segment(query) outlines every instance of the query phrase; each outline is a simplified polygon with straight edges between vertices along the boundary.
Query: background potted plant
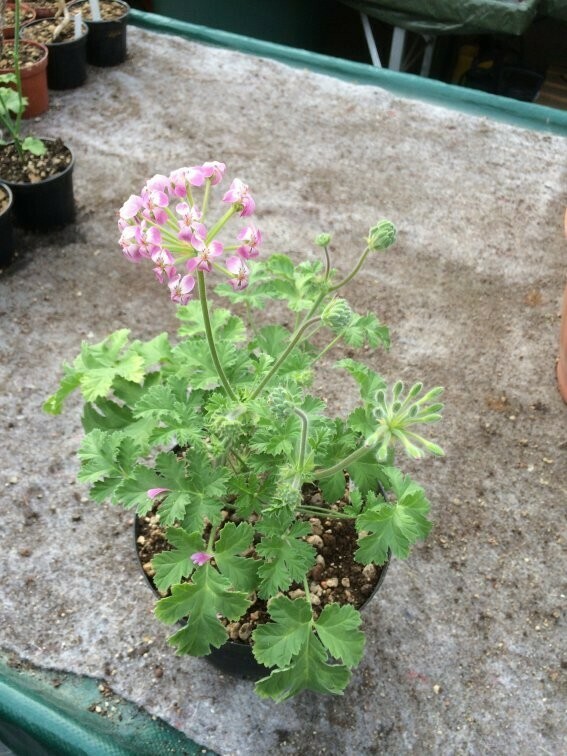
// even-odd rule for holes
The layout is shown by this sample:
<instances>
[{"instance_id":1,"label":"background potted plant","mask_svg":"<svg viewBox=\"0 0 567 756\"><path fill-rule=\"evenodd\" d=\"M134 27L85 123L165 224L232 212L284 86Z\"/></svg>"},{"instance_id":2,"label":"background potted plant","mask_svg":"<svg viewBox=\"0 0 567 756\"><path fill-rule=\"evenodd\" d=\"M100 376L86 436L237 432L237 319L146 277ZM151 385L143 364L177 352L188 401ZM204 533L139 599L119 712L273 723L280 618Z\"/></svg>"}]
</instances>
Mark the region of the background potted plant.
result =
<instances>
[{"instance_id":1,"label":"background potted plant","mask_svg":"<svg viewBox=\"0 0 567 756\"><path fill-rule=\"evenodd\" d=\"M0 71L1 83L15 89L17 81L21 87L26 104L21 117L30 118L41 114L48 108L49 102L46 71L48 52L46 47L36 42L20 42L18 33L14 38L14 29L19 30L22 13L22 4L17 0L13 5L14 11L12 19L15 26L6 38L10 40L5 42L4 33L5 14L6 6L4 0L0 0ZM18 10L16 22L16 9Z\"/></svg>"},{"instance_id":2,"label":"background potted plant","mask_svg":"<svg viewBox=\"0 0 567 756\"><path fill-rule=\"evenodd\" d=\"M331 265L328 233L317 237L322 259L295 264L283 253L257 261L263 234L249 219L256 207L247 184L236 178L221 198L226 210L213 221L208 219L211 194L224 177L225 165L215 161L153 177L120 211L121 248L129 261L151 263L156 280L166 287L182 322L176 341L161 333L149 342L129 341L127 330L118 330L96 345L83 344L79 356L65 368L60 387L45 403L46 411L58 414L67 396L78 388L85 398L79 480L90 485L92 498L134 508L168 544L151 560L151 576L161 595L154 614L168 626L185 621L168 640L178 653L204 657L220 648L248 648L265 675L255 683L258 695L280 701L304 690L341 694L363 654L365 640L359 610L379 583L381 567L393 556L406 557L412 545L430 532L429 505L423 489L397 466L394 452L399 449L411 458L442 454L440 447L416 431L416 426L440 420L439 387L425 392L420 382L407 389L400 380L389 387L384 378L353 357L339 360L336 367L349 373L359 388L361 404L345 418L329 416L325 401L309 392L320 356L341 343L351 348L389 344L388 330L373 313L356 314L340 294L368 259L395 243L394 225L384 219L371 228L355 267L342 279ZM260 325L253 309L286 302L294 326ZM216 290L245 315L241 317L222 307L211 309L207 288L215 274L225 280ZM237 219L240 229L227 236L228 222Z\"/></svg>"},{"instance_id":3,"label":"background potted plant","mask_svg":"<svg viewBox=\"0 0 567 756\"><path fill-rule=\"evenodd\" d=\"M65 90L79 87L84 83L87 77L87 64L86 49L88 29L79 16L71 16L64 0L59 0L57 14L52 17L39 18L23 25L20 34L23 40L31 40L45 45L49 52L47 70L48 88L55 90Z\"/></svg>"},{"instance_id":4,"label":"background potted plant","mask_svg":"<svg viewBox=\"0 0 567 756\"><path fill-rule=\"evenodd\" d=\"M74 160L71 150L59 139L40 139L34 136L23 136L21 132L21 122L26 106L26 99L23 94L22 79L18 61L19 37L14 37L14 73L0 75L0 126L7 141L0 142L0 180L9 185L14 197L14 213L17 224L29 229L45 230L64 225L72 221L75 213L72 175ZM17 8L20 1L16 0Z\"/></svg>"},{"instance_id":5,"label":"background potted plant","mask_svg":"<svg viewBox=\"0 0 567 756\"><path fill-rule=\"evenodd\" d=\"M13 196L10 187L0 182L0 270L9 266L13 259L14 249L13 226Z\"/></svg>"},{"instance_id":6,"label":"background potted plant","mask_svg":"<svg viewBox=\"0 0 567 756\"><path fill-rule=\"evenodd\" d=\"M15 25L14 21L15 11L15 2L10 2L5 5L4 17L0 19L0 22L2 26L2 32L4 39L9 39L13 38ZM29 22L34 20L36 16L35 10L29 5L21 3L20 8L20 26L24 23Z\"/></svg>"},{"instance_id":7,"label":"background potted plant","mask_svg":"<svg viewBox=\"0 0 567 756\"><path fill-rule=\"evenodd\" d=\"M126 60L127 52L127 17L131 7L122 0L76 0L69 5L69 12L73 15L80 13L88 28L86 51L87 62L92 65L103 67L118 65Z\"/></svg>"}]
</instances>

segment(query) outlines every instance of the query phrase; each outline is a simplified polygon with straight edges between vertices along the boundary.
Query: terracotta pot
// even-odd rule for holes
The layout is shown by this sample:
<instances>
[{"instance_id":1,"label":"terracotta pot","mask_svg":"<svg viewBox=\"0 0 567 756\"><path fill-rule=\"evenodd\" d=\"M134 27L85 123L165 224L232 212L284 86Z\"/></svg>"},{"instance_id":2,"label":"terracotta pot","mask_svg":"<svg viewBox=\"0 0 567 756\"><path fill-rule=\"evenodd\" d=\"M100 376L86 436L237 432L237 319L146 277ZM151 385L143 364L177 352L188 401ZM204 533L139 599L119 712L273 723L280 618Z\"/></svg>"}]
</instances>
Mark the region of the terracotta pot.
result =
<instances>
[{"instance_id":1,"label":"terracotta pot","mask_svg":"<svg viewBox=\"0 0 567 756\"><path fill-rule=\"evenodd\" d=\"M557 367L557 379L560 392L565 402L567 402L567 284L563 296L563 306L560 331L559 353ZM566 210L564 223L566 239L567 237L567 210Z\"/></svg>"},{"instance_id":2,"label":"terracotta pot","mask_svg":"<svg viewBox=\"0 0 567 756\"><path fill-rule=\"evenodd\" d=\"M83 20L87 24L89 31L87 41L87 62L93 66L106 67L117 65L125 61L127 54L127 17L131 7L122 0L99 0L101 7L108 4L116 6L121 9L122 15L117 19L95 21L91 20L88 0L74 0L69 6L69 13L74 14L81 11Z\"/></svg>"},{"instance_id":3,"label":"terracotta pot","mask_svg":"<svg viewBox=\"0 0 567 756\"><path fill-rule=\"evenodd\" d=\"M43 56L40 60L33 64L20 69L23 96L27 98L27 104L23 116L25 118L33 118L45 112L49 106L49 101L47 77L48 52L47 47L36 42L20 40L20 45L33 46L40 48L43 52ZM0 69L0 74L14 73L14 67L4 69ZM6 50L13 46L13 41L6 41L3 48Z\"/></svg>"},{"instance_id":4,"label":"terracotta pot","mask_svg":"<svg viewBox=\"0 0 567 756\"><path fill-rule=\"evenodd\" d=\"M49 89L58 90L64 90L79 87L85 82L87 76L86 57L86 46L88 31L87 25L83 23L81 27L82 35L77 38L55 43L45 43L48 50L47 81ZM48 22L52 20L51 18L41 18L26 24L21 27L20 35L22 40L34 40L39 29Z\"/></svg>"},{"instance_id":5,"label":"terracotta pot","mask_svg":"<svg viewBox=\"0 0 567 756\"><path fill-rule=\"evenodd\" d=\"M8 198L8 206L2 211L0 211L0 270L9 266L13 259L14 248L13 229L13 196L10 188L6 184L0 183L0 194Z\"/></svg>"},{"instance_id":6,"label":"terracotta pot","mask_svg":"<svg viewBox=\"0 0 567 756\"><path fill-rule=\"evenodd\" d=\"M57 12L58 6L56 2L48 3L41 5L37 4L32 0L31 4L35 11L35 18L42 18L51 17Z\"/></svg>"},{"instance_id":7,"label":"terracotta pot","mask_svg":"<svg viewBox=\"0 0 567 756\"><path fill-rule=\"evenodd\" d=\"M36 16L36 10L31 6L23 3L20 5L21 15L21 24L35 20ZM4 26L2 30L3 34L5 40L13 39L14 35L14 26ZM14 3L7 3L6 9L14 10L15 6Z\"/></svg>"}]
</instances>

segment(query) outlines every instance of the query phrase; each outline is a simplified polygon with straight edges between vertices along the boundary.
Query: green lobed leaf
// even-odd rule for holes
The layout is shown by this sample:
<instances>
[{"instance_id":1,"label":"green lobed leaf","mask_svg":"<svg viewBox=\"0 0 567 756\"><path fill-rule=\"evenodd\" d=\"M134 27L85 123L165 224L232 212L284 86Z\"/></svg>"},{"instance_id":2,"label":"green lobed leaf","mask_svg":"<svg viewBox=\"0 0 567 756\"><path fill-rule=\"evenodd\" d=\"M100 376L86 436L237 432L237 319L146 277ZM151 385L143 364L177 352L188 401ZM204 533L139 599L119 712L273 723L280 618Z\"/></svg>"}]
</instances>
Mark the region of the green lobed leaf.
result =
<instances>
[{"instance_id":1,"label":"green lobed leaf","mask_svg":"<svg viewBox=\"0 0 567 756\"><path fill-rule=\"evenodd\" d=\"M345 358L336 363L337 367L345 369L352 376L359 386L361 397L365 403L372 403L377 390L384 389L387 387L385 380L378 374L362 363L350 358Z\"/></svg>"},{"instance_id":2,"label":"green lobed leaf","mask_svg":"<svg viewBox=\"0 0 567 756\"><path fill-rule=\"evenodd\" d=\"M227 633L217 615L223 616L230 620L238 620L250 605L245 593L231 590L231 582L221 575L208 563L194 571L193 582L172 585L171 595L158 601L155 608L155 614L158 619L167 624L173 624L184 617L188 618L186 626L169 638L169 643L177 648L179 653L200 656L210 653L212 647L219 647L227 639Z\"/></svg>"},{"instance_id":3,"label":"green lobed leaf","mask_svg":"<svg viewBox=\"0 0 567 756\"><path fill-rule=\"evenodd\" d=\"M318 693L341 694L350 681L350 671L345 665L337 664L331 664L327 662L328 655L326 649L313 633L309 633L307 642L293 659L291 664L288 668L274 670L269 677L264 678L256 683L255 690L261 698L268 698L281 702L290 698L303 690L310 690Z\"/></svg>"},{"instance_id":4,"label":"green lobed leaf","mask_svg":"<svg viewBox=\"0 0 567 756\"><path fill-rule=\"evenodd\" d=\"M394 468L385 469L398 501L391 503L382 501L369 507L357 518L356 525L358 531L368 531L368 535L358 539L359 547L355 555L356 560L365 564L371 563L382 564L387 561L388 551L400 558L406 558L412 545L418 540L426 538L433 524L426 517L429 511L429 504L422 489Z\"/></svg>"},{"instance_id":5,"label":"green lobed leaf","mask_svg":"<svg viewBox=\"0 0 567 756\"><path fill-rule=\"evenodd\" d=\"M247 551L251 545L254 535L254 528L248 523L243 522L237 525L233 523L226 523L221 529L219 538L214 545L214 557L218 568L222 575L226 577L236 589L249 593L256 589L258 580L257 573L259 562L251 557L241 557L242 552Z\"/></svg>"},{"instance_id":6,"label":"green lobed leaf","mask_svg":"<svg viewBox=\"0 0 567 756\"><path fill-rule=\"evenodd\" d=\"M364 634L360 631L361 617L359 612L351 605L327 604L315 622L315 627L320 640L334 658L339 659L349 668L356 666L361 661L364 650L365 640Z\"/></svg>"},{"instance_id":7,"label":"green lobed leaf","mask_svg":"<svg viewBox=\"0 0 567 756\"><path fill-rule=\"evenodd\" d=\"M195 569L195 565L190 558L193 553L204 551L205 545L199 532L189 533L182 528L169 527L166 532L166 538L175 548L168 551L163 551L155 556L151 562L155 572L153 579L158 590L165 591L172 585L180 582L191 575Z\"/></svg>"},{"instance_id":8,"label":"green lobed leaf","mask_svg":"<svg viewBox=\"0 0 567 756\"><path fill-rule=\"evenodd\" d=\"M285 590L295 581L302 581L307 571L313 566L315 558L315 549L309 544L295 536L296 531L293 526L287 534L274 534L263 537L256 549L258 553L264 560L258 571L260 582L258 594L261 598L268 598L281 590Z\"/></svg>"},{"instance_id":9,"label":"green lobed leaf","mask_svg":"<svg viewBox=\"0 0 567 756\"><path fill-rule=\"evenodd\" d=\"M341 332L341 336L346 343L357 348L361 348L366 344L373 348L380 344L389 349L390 341L389 331L387 327L383 325L373 313L369 313L365 316L355 315L347 327Z\"/></svg>"},{"instance_id":10,"label":"green lobed leaf","mask_svg":"<svg viewBox=\"0 0 567 756\"><path fill-rule=\"evenodd\" d=\"M190 532L202 530L205 518L214 523L220 522L220 513L223 507L226 492L227 472L224 468L213 467L207 457L199 451L193 449L188 451L184 457L179 457L173 452L165 452L157 455L155 469L159 476L159 483L156 487L166 488L159 511L162 522L166 525L172 525L177 521L182 521L183 527Z\"/></svg>"},{"instance_id":11,"label":"green lobed leaf","mask_svg":"<svg viewBox=\"0 0 567 756\"><path fill-rule=\"evenodd\" d=\"M299 653L301 649L308 641L308 637L312 631L312 611L308 599L300 598L292 600L282 594L271 599L268 605L268 609L272 621L257 627L253 634L253 653L258 662L268 667L285 667L289 665L293 656Z\"/></svg>"}]
</instances>

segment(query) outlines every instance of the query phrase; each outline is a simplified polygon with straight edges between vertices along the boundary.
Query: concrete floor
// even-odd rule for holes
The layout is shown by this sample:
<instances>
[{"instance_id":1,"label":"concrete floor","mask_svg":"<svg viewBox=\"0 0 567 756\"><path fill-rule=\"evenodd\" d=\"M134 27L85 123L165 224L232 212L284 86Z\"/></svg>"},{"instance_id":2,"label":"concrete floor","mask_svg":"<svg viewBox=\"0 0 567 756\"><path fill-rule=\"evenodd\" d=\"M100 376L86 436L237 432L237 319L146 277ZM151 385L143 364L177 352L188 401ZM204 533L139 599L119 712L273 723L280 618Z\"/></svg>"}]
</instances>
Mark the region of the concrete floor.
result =
<instances>
[{"instance_id":1,"label":"concrete floor","mask_svg":"<svg viewBox=\"0 0 567 756\"><path fill-rule=\"evenodd\" d=\"M44 237L19 232L19 261L0 277L2 472L2 519L0 525L1 648L41 666L105 678L111 688L223 756L269 754L561 754L565 745L565 520L567 489L567 409L556 391L554 369L567 256L561 221L567 200L564 139L450 111L238 53L129 28L129 60L117 69L90 69L87 85L76 91L52 94L50 110L31 127L42 136L62 136L75 152L76 225ZM149 273L126 263L117 245L116 211L152 174L213 159L226 161L229 174L250 182L267 250L288 251L297 261L318 254L310 241L320 231L331 231L337 267L347 272L370 225L385 215L399 226L399 243L358 278L347 294L360 311L372 310L392 328L392 352L369 350L364 359L392 381L398 377L446 387L446 418L435 434L447 457L406 467L427 489L433 508L435 531L407 562L393 562L382 589L364 615L368 641L365 658L343 698L331 699L305 694L280 706L256 699L249 682L223 677L204 660L176 659L166 643L167 630L152 617L153 598L135 562L130 513L89 503L86 490L76 483L76 450L81 438L79 402L73 400L61 418L43 416L40 404L57 386L61 361L73 359L83 339L99 341L112 329L130 327L134 337L148 338L174 325L173 309ZM357 392L339 372L331 382L322 372L317 384L337 413L349 411ZM342 354L329 352L324 371Z\"/></svg>"}]
</instances>

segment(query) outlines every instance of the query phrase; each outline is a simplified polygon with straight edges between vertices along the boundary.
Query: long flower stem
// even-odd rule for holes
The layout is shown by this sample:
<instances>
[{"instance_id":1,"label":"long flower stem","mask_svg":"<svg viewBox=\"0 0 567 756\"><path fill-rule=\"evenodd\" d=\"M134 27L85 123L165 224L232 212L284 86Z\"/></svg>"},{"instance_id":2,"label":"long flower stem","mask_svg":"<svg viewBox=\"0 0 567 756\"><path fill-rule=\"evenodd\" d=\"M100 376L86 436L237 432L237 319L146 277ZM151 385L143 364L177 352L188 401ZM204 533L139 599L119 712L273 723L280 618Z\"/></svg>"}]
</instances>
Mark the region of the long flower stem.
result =
<instances>
[{"instance_id":1,"label":"long flower stem","mask_svg":"<svg viewBox=\"0 0 567 756\"><path fill-rule=\"evenodd\" d=\"M364 263L369 251L369 247L367 246L361 255L355 267L350 274L337 284L329 288L329 293L336 291L344 286L352 280L357 274L361 268Z\"/></svg>"},{"instance_id":2,"label":"long flower stem","mask_svg":"<svg viewBox=\"0 0 567 756\"><path fill-rule=\"evenodd\" d=\"M250 399L255 399L274 376L277 372L279 368L287 358L300 339L304 331L311 325L319 321L319 317L316 317L304 322L295 333L287 347L267 374L251 395Z\"/></svg>"},{"instance_id":3,"label":"long flower stem","mask_svg":"<svg viewBox=\"0 0 567 756\"><path fill-rule=\"evenodd\" d=\"M298 469L299 471L303 470L306 455L308 431L309 424L307 415L303 411L296 407L294 407L294 413L300 418L301 424L301 434L298 455Z\"/></svg>"},{"instance_id":4,"label":"long flower stem","mask_svg":"<svg viewBox=\"0 0 567 756\"><path fill-rule=\"evenodd\" d=\"M373 447L373 445L368 445L364 444L339 462L328 468L315 469L313 472L313 476L316 480L332 476L336 473L342 471L350 464L351 464L369 452Z\"/></svg>"},{"instance_id":5,"label":"long flower stem","mask_svg":"<svg viewBox=\"0 0 567 756\"><path fill-rule=\"evenodd\" d=\"M237 208L233 205L232 205L223 216L217 221L213 227L208 233L206 239L207 244L216 237L219 232L233 215L237 212Z\"/></svg>"},{"instance_id":6,"label":"long flower stem","mask_svg":"<svg viewBox=\"0 0 567 756\"><path fill-rule=\"evenodd\" d=\"M323 350L313 359L312 364L316 362L328 351L340 340L342 336L342 331L335 338L331 340Z\"/></svg>"},{"instance_id":7,"label":"long flower stem","mask_svg":"<svg viewBox=\"0 0 567 756\"><path fill-rule=\"evenodd\" d=\"M236 396L231 387L225 374L217 352L211 326L206 293L206 288L205 277L203 271L197 270L198 280L199 295L207 340L214 365L220 380L226 393L231 399L235 400Z\"/></svg>"},{"instance_id":8,"label":"long flower stem","mask_svg":"<svg viewBox=\"0 0 567 756\"><path fill-rule=\"evenodd\" d=\"M202 220L204 220L208 206L209 199L210 195L211 185L211 180L207 179L206 181L201 211L202 215Z\"/></svg>"}]
</instances>

